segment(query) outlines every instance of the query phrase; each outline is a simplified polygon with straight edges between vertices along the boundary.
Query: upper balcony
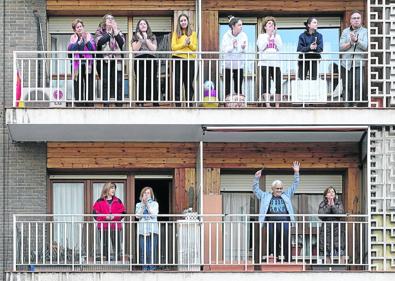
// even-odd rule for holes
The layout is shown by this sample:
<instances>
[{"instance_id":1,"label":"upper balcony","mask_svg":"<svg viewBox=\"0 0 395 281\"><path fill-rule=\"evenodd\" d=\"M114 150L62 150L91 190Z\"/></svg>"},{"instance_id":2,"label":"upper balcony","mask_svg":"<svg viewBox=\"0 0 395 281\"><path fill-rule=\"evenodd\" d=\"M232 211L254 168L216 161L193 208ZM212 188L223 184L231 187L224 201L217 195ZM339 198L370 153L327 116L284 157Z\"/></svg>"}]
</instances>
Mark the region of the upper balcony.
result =
<instances>
[{"instance_id":1,"label":"upper balcony","mask_svg":"<svg viewBox=\"0 0 395 281\"><path fill-rule=\"evenodd\" d=\"M284 125L298 126L307 125L322 126L392 124L391 110L381 110L393 106L391 98L380 99L371 96L369 83L367 53L356 53L345 59L342 53L322 53L320 59L312 59L298 53L280 53L263 61L259 59L259 53L244 53L241 58L225 59L224 54L217 52L198 52L185 59L177 58L173 52L157 52L154 57L135 52L104 53L100 52L67 52L63 51L43 52L14 52L14 71L13 108L7 110L7 124L14 141L84 140L162 141L199 141L202 126L209 125L225 126ZM102 135L92 134L91 128L96 125L103 129ZM120 138L108 138L108 134L103 134L107 129ZM133 135L124 132L140 132ZM74 134L67 133L72 127Z\"/></svg>"},{"instance_id":2,"label":"upper balcony","mask_svg":"<svg viewBox=\"0 0 395 281\"><path fill-rule=\"evenodd\" d=\"M128 52L109 53L97 52L80 52L54 51L52 52L14 52L14 106L27 108L64 107L142 107L146 106L195 108L200 107L216 108L221 107L332 107L391 107L393 101L373 98L369 96L369 80L367 74L367 53L344 53L338 52L321 54L321 58L310 58L308 53L277 53L263 60L259 58L259 53L246 53L230 58L227 54L216 52L199 52L192 54L165 52L150 53Z\"/></svg>"}]
</instances>

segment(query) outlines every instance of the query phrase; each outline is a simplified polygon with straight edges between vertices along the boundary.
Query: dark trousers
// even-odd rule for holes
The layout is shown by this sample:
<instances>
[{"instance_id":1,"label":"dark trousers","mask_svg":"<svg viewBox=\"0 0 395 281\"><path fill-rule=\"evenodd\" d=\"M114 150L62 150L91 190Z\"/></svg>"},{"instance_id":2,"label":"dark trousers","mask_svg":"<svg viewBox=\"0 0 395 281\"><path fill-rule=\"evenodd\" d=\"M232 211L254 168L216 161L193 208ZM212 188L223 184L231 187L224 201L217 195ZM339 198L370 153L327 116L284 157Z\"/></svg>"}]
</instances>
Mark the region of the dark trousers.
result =
<instances>
[{"instance_id":1,"label":"dark trousers","mask_svg":"<svg viewBox=\"0 0 395 281\"><path fill-rule=\"evenodd\" d=\"M243 74L243 69L225 69L225 96L227 95L236 93L237 94L242 94ZM231 93L231 84L233 81L233 85L234 93Z\"/></svg>"},{"instance_id":2,"label":"dark trousers","mask_svg":"<svg viewBox=\"0 0 395 281\"><path fill-rule=\"evenodd\" d=\"M121 255L120 248L121 250L120 243L121 239L120 238L121 232L118 230L112 230L108 231L103 229L103 235L101 235L101 230L99 230L100 236L100 240L99 242L102 246L102 251L104 258L103 257L104 260L109 259L107 258L111 256L111 246L110 248L108 247L112 245L113 253L114 251L115 258L119 260ZM109 234L111 243L110 245L108 244L109 240Z\"/></svg>"},{"instance_id":3,"label":"dark trousers","mask_svg":"<svg viewBox=\"0 0 395 281\"><path fill-rule=\"evenodd\" d=\"M103 99L103 101L108 101L109 99L108 93L110 94L110 98L115 98L115 87L117 87L116 92L116 100L121 102L122 98L122 71L118 71L117 68L116 61L114 60L106 61L106 59L103 63L102 75L103 91L102 95Z\"/></svg>"},{"instance_id":4,"label":"dark trousers","mask_svg":"<svg viewBox=\"0 0 395 281\"><path fill-rule=\"evenodd\" d=\"M289 250L290 246L289 241L289 222L283 222L280 221L276 222L272 222L268 223L269 233L269 255L273 254L277 257L284 256L284 262L289 261Z\"/></svg>"},{"instance_id":5,"label":"dark trousers","mask_svg":"<svg viewBox=\"0 0 395 281\"><path fill-rule=\"evenodd\" d=\"M341 69L341 77L343 85L343 94L344 100L347 100L349 102L367 102L368 100L367 96L366 83L364 83L365 75L365 67L352 67L348 70L342 66ZM362 97L360 96L362 91Z\"/></svg>"},{"instance_id":6,"label":"dark trousers","mask_svg":"<svg viewBox=\"0 0 395 281\"><path fill-rule=\"evenodd\" d=\"M147 54L136 57L137 60L134 63L134 69L136 77L138 84L138 101L149 101L158 102L158 85L157 74L158 70L157 63L154 59L143 60L143 58L154 58L152 55Z\"/></svg>"},{"instance_id":7,"label":"dark trousers","mask_svg":"<svg viewBox=\"0 0 395 281\"><path fill-rule=\"evenodd\" d=\"M262 86L262 93L269 93L270 91L271 85L271 81L274 80L275 84L275 93L277 94L281 94L281 72L280 67L262 66L261 66Z\"/></svg>"},{"instance_id":8,"label":"dark trousers","mask_svg":"<svg viewBox=\"0 0 395 281\"><path fill-rule=\"evenodd\" d=\"M87 100L92 101L93 101L93 88L94 78L93 71L87 75L88 70L87 68L87 64L82 62L78 69L78 74L74 79L74 100L77 102L83 102ZM86 92L88 93L86 98Z\"/></svg>"},{"instance_id":9,"label":"dark trousers","mask_svg":"<svg viewBox=\"0 0 395 281\"><path fill-rule=\"evenodd\" d=\"M155 267L157 266L153 265L158 263L158 234L153 233L153 234L145 236L143 235L139 235L139 263L143 265L143 270L153 270L157 268Z\"/></svg>"},{"instance_id":10,"label":"dark trousers","mask_svg":"<svg viewBox=\"0 0 395 281\"><path fill-rule=\"evenodd\" d=\"M305 80L306 78L311 80L315 80L317 79L318 61L318 60L311 59L307 59L305 60L299 60L298 63L298 78L301 80Z\"/></svg>"},{"instance_id":11,"label":"dark trousers","mask_svg":"<svg viewBox=\"0 0 395 281\"><path fill-rule=\"evenodd\" d=\"M194 90L193 86L195 71L195 62L192 60L183 59L177 57L174 62L175 66L175 85L174 83L175 91L175 100L180 102L180 94L184 85L186 93L186 101L192 101L194 98Z\"/></svg>"}]
</instances>

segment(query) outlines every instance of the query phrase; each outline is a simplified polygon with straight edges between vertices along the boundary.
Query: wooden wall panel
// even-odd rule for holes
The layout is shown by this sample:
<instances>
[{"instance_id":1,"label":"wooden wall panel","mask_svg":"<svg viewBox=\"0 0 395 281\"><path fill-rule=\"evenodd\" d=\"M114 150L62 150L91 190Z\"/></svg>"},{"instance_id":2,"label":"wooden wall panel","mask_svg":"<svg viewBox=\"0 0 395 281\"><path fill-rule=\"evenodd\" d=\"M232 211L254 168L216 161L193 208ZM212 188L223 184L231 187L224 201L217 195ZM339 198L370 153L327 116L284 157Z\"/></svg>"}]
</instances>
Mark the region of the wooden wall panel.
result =
<instances>
[{"instance_id":1,"label":"wooden wall panel","mask_svg":"<svg viewBox=\"0 0 395 281\"><path fill-rule=\"evenodd\" d=\"M361 191L360 174L360 170L357 168L349 168L347 171L346 176L346 180L345 184L347 188L348 193L345 193L344 204L345 211L346 213L355 214L359 214L361 211Z\"/></svg>"},{"instance_id":2,"label":"wooden wall panel","mask_svg":"<svg viewBox=\"0 0 395 281\"><path fill-rule=\"evenodd\" d=\"M192 207L195 212L197 204L196 199L196 185L195 168L176 168L175 170L173 183L174 187L173 189L174 191L172 194L173 198L172 211L175 213L180 213L187 208Z\"/></svg>"},{"instance_id":3,"label":"wooden wall panel","mask_svg":"<svg viewBox=\"0 0 395 281\"><path fill-rule=\"evenodd\" d=\"M205 145L204 150L205 155L204 164L205 167L219 168L245 168L258 169L265 165L266 168L289 168L293 160L299 160L302 164L303 168L338 168L357 167L359 164L359 149L357 144L349 143L211 143Z\"/></svg>"},{"instance_id":4,"label":"wooden wall panel","mask_svg":"<svg viewBox=\"0 0 395 281\"><path fill-rule=\"evenodd\" d=\"M47 13L50 15L103 15L106 13L112 13L115 15L130 15L134 14L147 15L154 15L166 13L171 15L173 10L195 10L195 1L191 0L163 0L159 1L141 0L120 0L116 1L94 0L86 0L82 1L76 0L47 0Z\"/></svg>"},{"instance_id":5,"label":"wooden wall panel","mask_svg":"<svg viewBox=\"0 0 395 281\"><path fill-rule=\"evenodd\" d=\"M47 169L124 169L159 168L195 168L196 160L197 143L107 143L103 142L89 143L48 143L47 156ZM215 168L260 169L264 163L266 168L288 168L293 160L301 161L304 168L338 168L359 167L359 149L357 144L351 143L207 143L204 149L204 168Z\"/></svg>"},{"instance_id":6,"label":"wooden wall panel","mask_svg":"<svg viewBox=\"0 0 395 281\"><path fill-rule=\"evenodd\" d=\"M52 169L117 169L160 168L195 167L197 144L193 143L104 143L96 142L94 143L48 143L47 158L47 168Z\"/></svg>"},{"instance_id":7,"label":"wooden wall panel","mask_svg":"<svg viewBox=\"0 0 395 281\"><path fill-rule=\"evenodd\" d=\"M359 0L348 1L340 0L302 0L298 1L280 0L275 1L269 0L249 0L243 1L221 0L208 0L203 3L203 10L217 10L227 12L237 12L238 15L241 12L269 13L278 15L281 14L291 13L295 14L302 13L306 15L314 15L321 14L325 12L334 12L340 13L346 10L352 10L356 9L360 10L364 10L365 6L365 0Z\"/></svg>"},{"instance_id":8,"label":"wooden wall panel","mask_svg":"<svg viewBox=\"0 0 395 281\"><path fill-rule=\"evenodd\" d=\"M203 11L202 14L202 51L218 51L219 45L219 28L218 11Z\"/></svg>"},{"instance_id":9,"label":"wooden wall panel","mask_svg":"<svg viewBox=\"0 0 395 281\"><path fill-rule=\"evenodd\" d=\"M220 169L218 168L205 168L203 174L204 172L204 184L203 186L204 194L210 195L216 195L220 194Z\"/></svg>"}]
</instances>

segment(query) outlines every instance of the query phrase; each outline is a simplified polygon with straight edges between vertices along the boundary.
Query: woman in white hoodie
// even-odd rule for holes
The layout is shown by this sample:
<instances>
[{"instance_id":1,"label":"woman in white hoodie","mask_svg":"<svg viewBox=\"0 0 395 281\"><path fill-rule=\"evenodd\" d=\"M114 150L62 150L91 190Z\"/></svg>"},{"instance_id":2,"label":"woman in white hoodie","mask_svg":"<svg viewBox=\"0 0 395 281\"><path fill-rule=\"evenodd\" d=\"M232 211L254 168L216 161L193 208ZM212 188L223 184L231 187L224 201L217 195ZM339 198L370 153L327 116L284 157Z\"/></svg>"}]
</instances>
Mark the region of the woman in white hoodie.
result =
<instances>
[{"instance_id":1,"label":"woman in white hoodie","mask_svg":"<svg viewBox=\"0 0 395 281\"><path fill-rule=\"evenodd\" d=\"M268 102L270 99L269 95L271 86L271 81L273 80L275 84L275 87L276 101L281 100L280 99L281 91L281 73L279 55L277 54L280 50L282 46L282 41L280 35L276 31L276 21L274 17L266 17L263 23L262 34L259 35L257 41L257 45L259 52L259 60L258 65L261 71L261 84L262 86L261 91L264 95L266 101L266 106L270 108L270 103ZM279 107L279 103L276 102L276 107Z\"/></svg>"},{"instance_id":2,"label":"woman in white hoodie","mask_svg":"<svg viewBox=\"0 0 395 281\"><path fill-rule=\"evenodd\" d=\"M221 51L223 54L225 70L224 74L225 88L225 95L234 94L242 94L243 73L244 65L245 53L247 49L248 39L246 34L242 30L242 21L235 17L229 15L229 26L230 28L224 35L221 42Z\"/></svg>"}]
</instances>

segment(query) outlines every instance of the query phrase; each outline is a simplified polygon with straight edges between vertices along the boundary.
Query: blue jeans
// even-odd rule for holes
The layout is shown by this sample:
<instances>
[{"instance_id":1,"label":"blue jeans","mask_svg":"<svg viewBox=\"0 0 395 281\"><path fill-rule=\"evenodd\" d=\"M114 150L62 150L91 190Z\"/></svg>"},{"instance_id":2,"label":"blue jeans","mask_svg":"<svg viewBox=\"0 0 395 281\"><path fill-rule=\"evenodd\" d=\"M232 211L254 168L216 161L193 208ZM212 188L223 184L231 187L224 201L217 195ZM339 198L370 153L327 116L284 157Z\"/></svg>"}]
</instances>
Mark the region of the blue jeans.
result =
<instances>
[{"instance_id":1,"label":"blue jeans","mask_svg":"<svg viewBox=\"0 0 395 281\"><path fill-rule=\"evenodd\" d=\"M158 248L158 234L154 234L156 233L146 236L142 235L139 235L139 263L143 265L142 269L145 270L155 270L156 268L155 263L158 263L157 259L158 253L157 254Z\"/></svg>"},{"instance_id":2,"label":"blue jeans","mask_svg":"<svg viewBox=\"0 0 395 281\"><path fill-rule=\"evenodd\" d=\"M276 252L276 257L280 257L282 254L284 257L284 262L288 262L289 260L289 247L290 249L289 240L289 222L285 222L280 221L276 222L268 223L269 231L269 254L274 254L274 249Z\"/></svg>"}]
</instances>

